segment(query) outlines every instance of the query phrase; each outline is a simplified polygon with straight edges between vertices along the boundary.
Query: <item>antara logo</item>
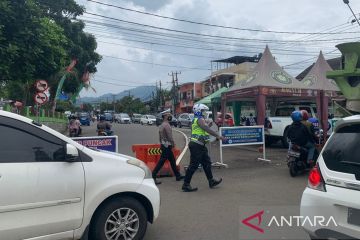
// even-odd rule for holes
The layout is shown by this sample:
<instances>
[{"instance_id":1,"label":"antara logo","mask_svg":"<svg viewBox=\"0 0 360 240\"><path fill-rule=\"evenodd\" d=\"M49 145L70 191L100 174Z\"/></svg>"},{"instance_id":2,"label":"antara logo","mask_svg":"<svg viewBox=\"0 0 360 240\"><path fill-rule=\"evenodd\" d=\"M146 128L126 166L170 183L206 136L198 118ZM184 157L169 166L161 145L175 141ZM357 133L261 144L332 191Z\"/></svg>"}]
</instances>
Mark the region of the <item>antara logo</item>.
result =
<instances>
[{"instance_id":1,"label":"antara logo","mask_svg":"<svg viewBox=\"0 0 360 240\"><path fill-rule=\"evenodd\" d=\"M288 217L282 216L278 217L274 216L271 217L269 222L262 225L263 220L264 210L261 211L242 220L242 223L247 226L260 233L264 233L266 231L260 226L271 227L302 227L308 225L312 227L316 227L320 226L325 227L333 226L337 227L338 225L335 220L332 216L328 218L321 216L315 216L311 217L307 216L286 216ZM255 224L250 222L254 219L258 219Z\"/></svg>"}]
</instances>

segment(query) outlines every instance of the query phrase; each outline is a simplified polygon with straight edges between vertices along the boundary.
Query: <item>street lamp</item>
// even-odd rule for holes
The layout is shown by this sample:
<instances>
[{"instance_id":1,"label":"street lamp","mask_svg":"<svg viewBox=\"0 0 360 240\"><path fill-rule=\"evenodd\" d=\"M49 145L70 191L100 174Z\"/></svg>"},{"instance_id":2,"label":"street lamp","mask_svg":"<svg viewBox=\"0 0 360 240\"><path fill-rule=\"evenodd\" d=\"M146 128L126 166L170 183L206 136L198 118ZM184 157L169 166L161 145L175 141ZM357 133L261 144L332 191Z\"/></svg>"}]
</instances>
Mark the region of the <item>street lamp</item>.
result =
<instances>
[{"instance_id":1,"label":"street lamp","mask_svg":"<svg viewBox=\"0 0 360 240\"><path fill-rule=\"evenodd\" d=\"M349 8L356 20L359 26L360 26L360 23L358 19L352 9L350 5L349 4L349 0L343 0L343 1Z\"/></svg>"}]
</instances>

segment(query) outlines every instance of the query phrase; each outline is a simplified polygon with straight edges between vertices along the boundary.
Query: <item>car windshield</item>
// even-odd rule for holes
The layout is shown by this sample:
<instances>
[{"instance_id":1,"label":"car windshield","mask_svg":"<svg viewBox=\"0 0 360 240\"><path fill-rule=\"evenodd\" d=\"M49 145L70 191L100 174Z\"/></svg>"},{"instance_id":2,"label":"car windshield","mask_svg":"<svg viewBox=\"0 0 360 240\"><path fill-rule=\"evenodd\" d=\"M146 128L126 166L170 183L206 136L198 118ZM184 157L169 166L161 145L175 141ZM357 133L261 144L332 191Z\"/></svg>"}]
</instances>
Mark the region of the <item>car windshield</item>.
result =
<instances>
[{"instance_id":1,"label":"car windshield","mask_svg":"<svg viewBox=\"0 0 360 240\"><path fill-rule=\"evenodd\" d=\"M148 115L147 114L148 118L152 119L156 119L157 118L153 115Z\"/></svg>"},{"instance_id":2,"label":"car windshield","mask_svg":"<svg viewBox=\"0 0 360 240\"><path fill-rule=\"evenodd\" d=\"M124 114L120 114L121 117L125 118L129 118L129 115L125 113Z\"/></svg>"},{"instance_id":3,"label":"car windshield","mask_svg":"<svg viewBox=\"0 0 360 240\"><path fill-rule=\"evenodd\" d=\"M360 175L360 150L359 146L360 138L360 123L355 125L347 126L342 128L331 137L323 153L323 157L326 165L329 169L334 171L346 173L355 174L359 177Z\"/></svg>"}]
</instances>

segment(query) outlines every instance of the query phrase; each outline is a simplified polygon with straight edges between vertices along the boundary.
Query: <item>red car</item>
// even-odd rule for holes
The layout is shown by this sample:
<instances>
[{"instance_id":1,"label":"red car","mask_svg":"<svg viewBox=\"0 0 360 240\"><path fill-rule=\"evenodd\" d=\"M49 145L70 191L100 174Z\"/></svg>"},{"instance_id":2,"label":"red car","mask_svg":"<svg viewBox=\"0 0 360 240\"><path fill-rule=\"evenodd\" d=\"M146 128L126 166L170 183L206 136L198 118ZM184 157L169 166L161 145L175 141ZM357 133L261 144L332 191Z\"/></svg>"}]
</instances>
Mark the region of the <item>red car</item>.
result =
<instances>
[{"instance_id":1,"label":"red car","mask_svg":"<svg viewBox=\"0 0 360 240\"><path fill-rule=\"evenodd\" d=\"M221 113L218 113L217 116L216 122L215 122L219 128L220 127L221 127L225 125L226 126L230 126L230 127L234 126L234 123L232 115L230 113L226 113L225 116L225 124L223 124L223 120L224 121Z\"/></svg>"}]
</instances>

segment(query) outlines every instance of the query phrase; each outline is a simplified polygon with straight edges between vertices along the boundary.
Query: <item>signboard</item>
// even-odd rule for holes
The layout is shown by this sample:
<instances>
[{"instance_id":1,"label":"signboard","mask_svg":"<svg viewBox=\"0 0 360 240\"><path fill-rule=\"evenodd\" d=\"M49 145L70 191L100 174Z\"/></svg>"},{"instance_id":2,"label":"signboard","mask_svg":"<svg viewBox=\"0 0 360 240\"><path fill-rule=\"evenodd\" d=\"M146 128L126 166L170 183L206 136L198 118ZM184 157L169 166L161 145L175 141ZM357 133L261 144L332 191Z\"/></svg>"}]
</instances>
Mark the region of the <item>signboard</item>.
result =
<instances>
[{"instance_id":1,"label":"signboard","mask_svg":"<svg viewBox=\"0 0 360 240\"><path fill-rule=\"evenodd\" d=\"M35 94L34 99L35 103L39 105L41 105L45 104L48 100L48 98L46 94L42 92L39 92Z\"/></svg>"},{"instance_id":2,"label":"signboard","mask_svg":"<svg viewBox=\"0 0 360 240\"><path fill-rule=\"evenodd\" d=\"M42 92L46 91L48 89L48 85L47 81L43 80L38 80L37 82L36 80L35 86L37 90L37 91Z\"/></svg>"},{"instance_id":3,"label":"signboard","mask_svg":"<svg viewBox=\"0 0 360 240\"><path fill-rule=\"evenodd\" d=\"M222 146L235 145L263 144L264 142L264 128L262 127L256 127L253 126L249 127L242 127L222 128L221 131L221 135L225 137L227 139L223 141L222 142Z\"/></svg>"},{"instance_id":4,"label":"signboard","mask_svg":"<svg viewBox=\"0 0 360 240\"><path fill-rule=\"evenodd\" d=\"M220 127L220 135L226 138L226 139L220 142L220 163L217 163L217 165L221 165L227 167L227 164L223 164L223 147L227 147L247 145L263 145L263 158L257 158L260 160L269 162L271 160L266 160L265 143L264 126L252 126Z\"/></svg>"},{"instance_id":5,"label":"signboard","mask_svg":"<svg viewBox=\"0 0 360 240\"><path fill-rule=\"evenodd\" d=\"M118 153L118 136L93 136L91 137L85 137L71 138L75 141L80 144L89 148L93 148L106 151L114 152Z\"/></svg>"}]
</instances>

